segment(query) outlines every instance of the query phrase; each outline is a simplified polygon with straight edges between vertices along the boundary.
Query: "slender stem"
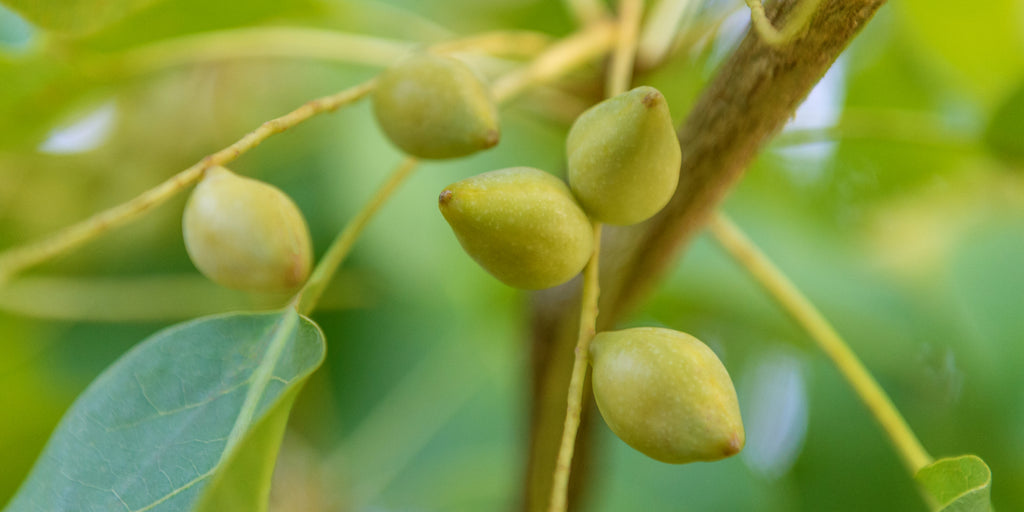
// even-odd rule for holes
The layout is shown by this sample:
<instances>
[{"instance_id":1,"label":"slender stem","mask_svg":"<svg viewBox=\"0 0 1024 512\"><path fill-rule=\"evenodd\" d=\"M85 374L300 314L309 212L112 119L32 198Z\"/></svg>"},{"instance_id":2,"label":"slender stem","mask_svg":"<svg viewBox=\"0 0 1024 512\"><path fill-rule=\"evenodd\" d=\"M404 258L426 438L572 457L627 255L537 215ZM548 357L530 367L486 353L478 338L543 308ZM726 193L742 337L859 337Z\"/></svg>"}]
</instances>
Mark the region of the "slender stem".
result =
<instances>
[{"instance_id":1,"label":"slender stem","mask_svg":"<svg viewBox=\"0 0 1024 512\"><path fill-rule=\"evenodd\" d=\"M765 289L807 332L844 376L890 438L911 476L933 461L888 396L846 343L818 310L795 286L724 213L718 212L709 224L710 229L715 238L739 264L743 266Z\"/></svg>"},{"instance_id":2,"label":"slender stem","mask_svg":"<svg viewBox=\"0 0 1024 512\"><path fill-rule=\"evenodd\" d=\"M570 13L578 24L585 26L596 23L609 16L608 10L601 0L563 0Z\"/></svg>"},{"instance_id":3,"label":"slender stem","mask_svg":"<svg viewBox=\"0 0 1024 512\"><path fill-rule=\"evenodd\" d=\"M285 307L281 318L275 326L272 332L272 336L258 365L254 370L251 379L245 398L226 441L217 467L221 467L233 454L234 449L242 440L248 432L251 425L260 401L273 376L273 372L293 335L295 327L299 324L299 315L294 308L296 304L292 302Z\"/></svg>"},{"instance_id":4,"label":"slender stem","mask_svg":"<svg viewBox=\"0 0 1024 512\"><path fill-rule=\"evenodd\" d=\"M780 46L791 42L795 37L806 29L812 16L816 11L822 0L801 0L798 6L794 9L790 18L782 29L777 29L767 17L762 0L744 0L751 11L751 19L754 28L762 39L770 46Z\"/></svg>"},{"instance_id":5,"label":"slender stem","mask_svg":"<svg viewBox=\"0 0 1024 512\"><path fill-rule=\"evenodd\" d=\"M554 44L525 67L509 74L495 81L492 88L494 96L500 101L512 100L528 88L539 83L548 82L562 75L567 71L605 54L615 41L616 25L610 22L601 22L592 25Z\"/></svg>"},{"instance_id":6,"label":"slender stem","mask_svg":"<svg viewBox=\"0 0 1024 512\"><path fill-rule=\"evenodd\" d=\"M584 271L579 320L579 329L566 402L566 411L561 440L552 479L552 485L548 511L553 512L563 512L567 509L568 486L578 430L581 420L585 381L589 363L589 345L595 335L598 314L599 286L599 258L601 243L601 223L593 221L594 246L592 255ZM626 91L631 81L640 21L643 9L643 0L621 0L619 6L618 30L611 65L606 80L606 96L611 97Z\"/></svg>"},{"instance_id":7,"label":"slender stem","mask_svg":"<svg viewBox=\"0 0 1024 512\"><path fill-rule=\"evenodd\" d=\"M334 274L351 250L353 245L376 213L404 181L409 177L419 164L418 160L412 157L406 157L395 169L374 195L366 204L348 223L332 243L317 265L310 277L296 296L297 308L301 314L309 314L314 308Z\"/></svg>"},{"instance_id":8,"label":"slender stem","mask_svg":"<svg viewBox=\"0 0 1024 512\"><path fill-rule=\"evenodd\" d=\"M532 58L544 51L553 41L552 37L543 33L526 30L499 30L437 43L431 46L432 50L444 53L453 53L464 52L481 53L499 57L513 57Z\"/></svg>"},{"instance_id":9,"label":"slender stem","mask_svg":"<svg viewBox=\"0 0 1024 512\"><path fill-rule=\"evenodd\" d=\"M266 122L231 145L206 157L162 183L127 202L101 212L37 241L0 253L0 285L15 274L80 245L114 228L135 219L166 201L200 179L207 168L227 164L258 145L271 136L287 130L318 114L329 112L356 101L368 94L374 86L374 81L370 80L331 95L311 100L289 113Z\"/></svg>"},{"instance_id":10,"label":"slender stem","mask_svg":"<svg viewBox=\"0 0 1024 512\"><path fill-rule=\"evenodd\" d=\"M607 76L606 85L606 96L611 97L617 95L629 89L636 52L639 27L643 10L643 0L620 0L619 5L619 27L617 40L612 56L610 70Z\"/></svg>"},{"instance_id":11,"label":"slender stem","mask_svg":"<svg viewBox=\"0 0 1024 512\"><path fill-rule=\"evenodd\" d=\"M585 379L589 361L589 345L596 333L596 324L598 313L599 285L599 258L601 238L601 223L594 221L594 251L584 271L578 336L575 351L575 357L568 391L566 413L562 437L553 476L553 483L548 512L564 512L567 507L568 484L582 409Z\"/></svg>"}]
</instances>

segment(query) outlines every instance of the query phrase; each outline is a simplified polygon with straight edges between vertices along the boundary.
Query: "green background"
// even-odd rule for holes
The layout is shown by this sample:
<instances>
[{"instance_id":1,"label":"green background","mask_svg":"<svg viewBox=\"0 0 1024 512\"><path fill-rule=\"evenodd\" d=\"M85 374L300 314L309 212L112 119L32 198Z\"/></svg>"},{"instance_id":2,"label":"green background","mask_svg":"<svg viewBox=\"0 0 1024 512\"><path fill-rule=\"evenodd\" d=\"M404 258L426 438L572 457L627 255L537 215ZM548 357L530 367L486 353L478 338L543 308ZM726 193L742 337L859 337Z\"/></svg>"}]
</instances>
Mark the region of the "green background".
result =
<instances>
[{"instance_id":1,"label":"green background","mask_svg":"<svg viewBox=\"0 0 1024 512\"><path fill-rule=\"evenodd\" d=\"M725 209L829 317L888 392L933 456L977 453L992 468L995 509L1024 510L1024 102L1024 3L1008 0L969 5L951 0L904 0L885 5L843 56L797 118L802 127L784 132L764 151L726 201ZM443 186L478 172L522 164L562 173L566 119L544 115L523 101L502 110L503 141L493 150L456 161L425 164L373 221L315 318L329 343L327 359L296 402L278 469L273 510L507 510L518 504L526 451L529 363L527 295L502 286L463 254L435 205ZM502 28L521 28L562 36L575 29L560 2L542 1L209 2L197 0L124 3L136 11L102 26L53 35L0 6L0 247L15 246L125 200L309 98L339 90L375 74L374 68L304 60L254 59L187 65L131 76L96 71L89 63L147 43L190 33L246 26L308 26L425 42ZM850 388L803 334L708 237L701 235L629 325L662 325L689 332L715 348L736 382L748 436L745 454L719 463L670 466L647 459L615 438L600 421L586 510L805 511L926 510L893 450ZM164 326L201 314L282 303L280 297L248 297L222 291L196 278L180 239L181 197L135 223L29 272L27 278L48 278L49 287L0 289L0 504L10 499L62 413L93 378L131 346ZM318 255L401 157L375 126L368 103L361 103L274 137L233 164L233 170L277 184L295 199L310 222ZM739 1L705 4L695 23L699 28L724 20L722 30L636 80L662 89L679 121L741 31L745 16ZM95 147L68 153L46 152L54 132L98 111L106 112L109 128ZM23 12L32 1L9 2Z\"/></svg>"}]
</instances>

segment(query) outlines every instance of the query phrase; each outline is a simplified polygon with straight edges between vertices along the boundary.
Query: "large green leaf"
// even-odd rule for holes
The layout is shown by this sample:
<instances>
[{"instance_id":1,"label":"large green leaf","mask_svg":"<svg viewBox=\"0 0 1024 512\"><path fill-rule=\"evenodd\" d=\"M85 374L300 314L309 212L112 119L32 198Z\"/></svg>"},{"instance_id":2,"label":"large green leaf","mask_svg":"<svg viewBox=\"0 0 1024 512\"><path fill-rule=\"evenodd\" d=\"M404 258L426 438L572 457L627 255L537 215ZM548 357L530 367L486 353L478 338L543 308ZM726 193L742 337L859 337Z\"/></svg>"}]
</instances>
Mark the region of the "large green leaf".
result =
<instances>
[{"instance_id":1,"label":"large green leaf","mask_svg":"<svg viewBox=\"0 0 1024 512\"><path fill-rule=\"evenodd\" d=\"M4 0L4 3L20 13L28 20L46 29L71 33L87 33L101 28L161 0Z\"/></svg>"},{"instance_id":2,"label":"large green leaf","mask_svg":"<svg viewBox=\"0 0 1024 512\"><path fill-rule=\"evenodd\" d=\"M168 511L195 510L202 501L206 510L231 511L265 511L271 474L291 404L307 377L321 364L325 352L322 334L316 325L289 309L282 312L212 316L171 327L147 339L109 368L89 386L63 418L29 476L6 510L10 512L83 510Z\"/></svg>"},{"instance_id":3,"label":"large green leaf","mask_svg":"<svg viewBox=\"0 0 1024 512\"><path fill-rule=\"evenodd\" d=\"M990 512L991 471L981 458L973 455L945 458L938 460L918 471L915 478L922 487L935 501L933 509L940 512Z\"/></svg>"}]
</instances>

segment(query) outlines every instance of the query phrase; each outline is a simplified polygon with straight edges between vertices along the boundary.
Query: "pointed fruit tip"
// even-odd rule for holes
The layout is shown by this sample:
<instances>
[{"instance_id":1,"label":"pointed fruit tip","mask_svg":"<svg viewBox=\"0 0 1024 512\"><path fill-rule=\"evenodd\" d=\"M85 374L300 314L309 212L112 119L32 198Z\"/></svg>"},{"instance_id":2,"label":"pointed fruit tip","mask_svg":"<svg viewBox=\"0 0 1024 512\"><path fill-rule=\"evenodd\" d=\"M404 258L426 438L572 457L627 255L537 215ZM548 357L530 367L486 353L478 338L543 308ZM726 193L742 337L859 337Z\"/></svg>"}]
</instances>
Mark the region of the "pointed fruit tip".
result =
<instances>
[{"instance_id":1,"label":"pointed fruit tip","mask_svg":"<svg viewBox=\"0 0 1024 512\"><path fill-rule=\"evenodd\" d=\"M440 194L438 198L439 206L444 206L448 204L453 196L453 192L449 189L444 189Z\"/></svg>"}]
</instances>

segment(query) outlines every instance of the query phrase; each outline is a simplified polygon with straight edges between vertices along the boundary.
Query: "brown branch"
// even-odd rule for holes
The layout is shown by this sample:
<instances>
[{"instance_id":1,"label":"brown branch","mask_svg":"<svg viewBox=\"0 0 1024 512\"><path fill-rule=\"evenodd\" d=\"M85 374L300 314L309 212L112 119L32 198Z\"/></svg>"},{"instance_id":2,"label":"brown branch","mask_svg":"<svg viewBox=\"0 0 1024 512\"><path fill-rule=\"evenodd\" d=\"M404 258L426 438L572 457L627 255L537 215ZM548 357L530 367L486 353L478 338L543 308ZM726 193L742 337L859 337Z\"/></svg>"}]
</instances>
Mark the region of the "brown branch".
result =
<instances>
[{"instance_id":1,"label":"brown branch","mask_svg":"<svg viewBox=\"0 0 1024 512\"><path fill-rule=\"evenodd\" d=\"M644 299L764 145L776 133L853 38L886 0L825 0L803 36L786 45L771 48L750 31L704 91L678 132L683 152L679 186L670 204L657 216L641 225L624 228L607 228L601 271L602 287L599 328L608 329ZM566 298L577 296L579 283L575 282L536 294L533 305L533 384L530 452L525 483L524 510L542 511L558 446L558 435L565 407L564 393L571 366L578 301ZM579 481L586 477L587 429L582 429L577 441L579 458L573 468L574 484L570 484L570 503L578 507ZM797 0L784 0L766 9L776 26L783 26Z\"/></svg>"}]
</instances>

